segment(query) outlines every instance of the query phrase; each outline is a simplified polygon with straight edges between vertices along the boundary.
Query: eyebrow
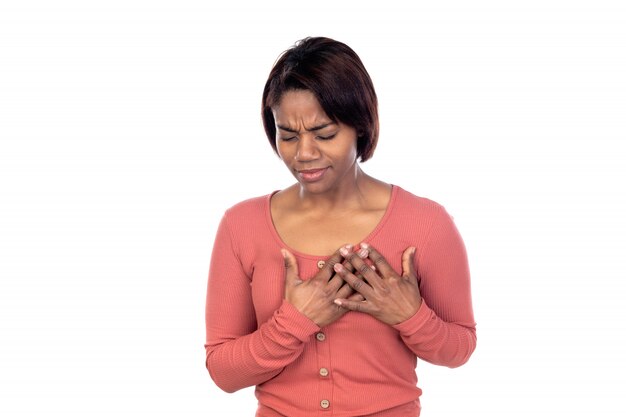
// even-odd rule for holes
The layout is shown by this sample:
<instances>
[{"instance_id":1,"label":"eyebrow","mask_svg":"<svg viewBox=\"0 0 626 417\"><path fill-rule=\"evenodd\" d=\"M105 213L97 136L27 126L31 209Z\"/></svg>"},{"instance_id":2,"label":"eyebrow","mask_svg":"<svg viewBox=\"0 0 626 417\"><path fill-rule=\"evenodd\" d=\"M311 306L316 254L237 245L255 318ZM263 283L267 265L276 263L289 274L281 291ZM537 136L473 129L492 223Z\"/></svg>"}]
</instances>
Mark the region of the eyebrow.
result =
<instances>
[{"instance_id":1,"label":"eyebrow","mask_svg":"<svg viewBox=\"0 0 626 417\"><path fill-rule=\"evenodd\" d=\"M328 122L305 130L310 132L311 131L321 130L322 129L331 125L336 124L335 122ZM277 124L277 127L282 130L293 133L298 133L298 131L287 127L286 126L282 126Z\"/></svg>"}]
</instances>

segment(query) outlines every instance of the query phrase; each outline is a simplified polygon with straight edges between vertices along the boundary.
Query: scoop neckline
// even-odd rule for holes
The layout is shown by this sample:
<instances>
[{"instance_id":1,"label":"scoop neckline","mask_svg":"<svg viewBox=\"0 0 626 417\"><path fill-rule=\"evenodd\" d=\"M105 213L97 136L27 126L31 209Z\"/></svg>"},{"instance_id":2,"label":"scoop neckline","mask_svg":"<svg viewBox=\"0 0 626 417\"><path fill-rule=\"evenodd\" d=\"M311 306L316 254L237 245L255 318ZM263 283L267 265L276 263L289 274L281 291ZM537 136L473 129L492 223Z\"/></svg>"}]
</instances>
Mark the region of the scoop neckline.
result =
<instances>
[{"instance_id":1,"label":"scoop neckline","mask_svg":"<svg viewBox=\"0 0 626 417\"><path fill-rule=\"evenodd\" d=\"M273 237L280 247L286 249L297 257L315 260L326 259L333 255L317 255L298 251L286 244L281 237L275 227L271 213L271 199L275 194L282 190L276 190L266 196L265 201L265 207L264 207L267 224ZM377 224L369 233L366 237L359 242L353 243L351 244L358 244L362 242L370 242L380 231L386 222L392 211L398 191L400 187L390 183L391 187L391 195L384 214Z\"/></svg>"}]
</instances>

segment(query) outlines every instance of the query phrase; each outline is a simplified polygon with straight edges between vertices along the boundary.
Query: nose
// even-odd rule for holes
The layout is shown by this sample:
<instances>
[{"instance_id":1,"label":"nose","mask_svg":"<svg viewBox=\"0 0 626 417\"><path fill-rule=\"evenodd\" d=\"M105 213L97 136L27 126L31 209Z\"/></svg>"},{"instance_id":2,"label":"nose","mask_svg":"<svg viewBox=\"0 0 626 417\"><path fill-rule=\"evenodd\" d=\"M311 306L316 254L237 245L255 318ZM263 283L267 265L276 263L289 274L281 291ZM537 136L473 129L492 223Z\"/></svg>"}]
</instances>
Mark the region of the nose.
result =
<instances>
[{"instance_id":1,"label":"nose","mask_svg":"<svg viewBox=\"0 0 626 417\"><path fill-rule=\"evenodd\" d=\"M314 138L309 135L303 135L298 139L297 150L295 155L295 159L302 162L305 161L311 161L317 159L320 155L320 153L317 145L318 145Z\"/></svg>"}]
</instances>

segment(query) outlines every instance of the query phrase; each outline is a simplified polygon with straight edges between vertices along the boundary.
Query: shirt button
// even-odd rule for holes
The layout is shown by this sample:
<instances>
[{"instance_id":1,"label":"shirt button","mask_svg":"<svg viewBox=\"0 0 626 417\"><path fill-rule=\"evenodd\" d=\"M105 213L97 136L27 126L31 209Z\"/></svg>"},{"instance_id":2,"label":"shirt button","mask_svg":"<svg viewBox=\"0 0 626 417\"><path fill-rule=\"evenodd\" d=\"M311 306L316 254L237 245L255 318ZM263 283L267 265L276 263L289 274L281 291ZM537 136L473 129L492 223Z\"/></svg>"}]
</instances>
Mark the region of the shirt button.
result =
<instances>
[{"instance_id":1,"label":"shirt button","mask_svg":"<svg viewBox=\"0 0 626 417\"><path fill-rule=\"evenodd\" d=\"M326 337L324 333L320 332L316 334L316 339L321 342L322 341L324 341Z\"/></svg>"},{"instance_id":2,"label":"shirt button","mask_svg":"<svg viewBox=\"0 0 626 417\"><path fill-rule=\"evenodd\" d=\"M329 372L327 368L322 367L321 369L320 367L319 374L323 377L325 377L329 375Z\"/></svg>"},{"instance_id":3,"label":"shirt button","mask_svg":"<svg viewBox=\"0 0 626 417\"><path fill-rule=\"evenodd\" d=\"M330 404L331 403L327 400L322 400L320 403L321 408L325 409L329 408Z\"/></svg>"},{"instance_id":4,"label":"shirt button","mask_svg":"<svg viewBox=\"0 0 626 417\"><path fill-rule=\"evenodd\" d=\"M320 259L317 263L318 268L321 269L325 266L325 261L321 260Z\"/></svg>"}]
</instances>

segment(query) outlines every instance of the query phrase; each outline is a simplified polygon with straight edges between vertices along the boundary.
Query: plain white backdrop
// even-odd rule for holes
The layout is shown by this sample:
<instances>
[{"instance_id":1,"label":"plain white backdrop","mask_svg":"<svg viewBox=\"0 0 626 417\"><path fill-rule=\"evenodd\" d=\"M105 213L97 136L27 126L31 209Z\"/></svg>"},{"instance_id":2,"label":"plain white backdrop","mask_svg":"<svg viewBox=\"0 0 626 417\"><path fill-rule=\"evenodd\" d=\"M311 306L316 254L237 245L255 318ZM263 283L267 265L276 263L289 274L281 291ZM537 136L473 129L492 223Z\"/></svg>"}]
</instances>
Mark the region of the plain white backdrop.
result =
<instances>
[{"instance_id":1,"label":"plain white backdrop","mask_svg":"<svg viewBox=\"0 0 626 417\"><path fill-rule=\"evenodd\" d=\"M469 251L479 346L468 364L455 370L418 363L424 416L625 416L626 328L625 324L626 174L626 7L622 1L543 1L347 2L218 2L175 0L47 1L0 1L0 416L253 416L256 402L251 388L225 395L212 383L204 366L204 305L208 267L215 230L224 210L238 201L285 187L294 181L268 146L259 116L261 91L270 69L279 54L304 36L328 36L347 43L360 55L374 82L380 101L381 134L377 154L362 167L371 175L442 203L455 219Z\"/></svg>"}]
</instances>

